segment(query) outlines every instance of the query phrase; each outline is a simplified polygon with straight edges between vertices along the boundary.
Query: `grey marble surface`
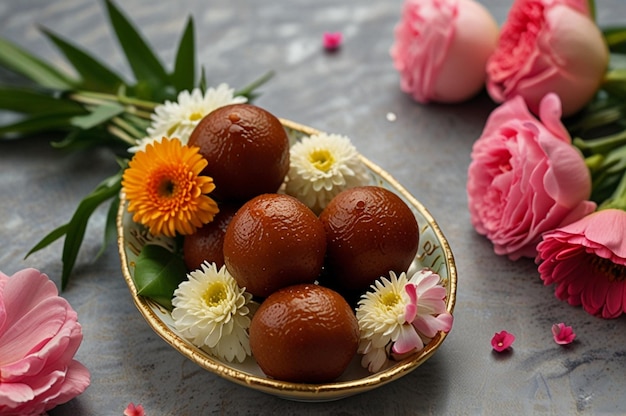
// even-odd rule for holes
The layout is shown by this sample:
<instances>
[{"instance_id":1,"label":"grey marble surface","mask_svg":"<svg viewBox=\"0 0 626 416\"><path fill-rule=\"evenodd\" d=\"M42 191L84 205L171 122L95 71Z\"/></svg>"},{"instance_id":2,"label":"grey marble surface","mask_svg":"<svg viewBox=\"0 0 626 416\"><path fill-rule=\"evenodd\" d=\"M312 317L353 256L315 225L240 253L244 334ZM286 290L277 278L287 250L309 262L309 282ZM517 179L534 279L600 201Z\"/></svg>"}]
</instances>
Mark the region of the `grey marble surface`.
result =
<instances>
[{"instance_id":1,"label":"grey marble surface","mask_svg":"<svg viewBox=\"0 0 626 416\"><path fill-rule=\"evenodd\" d=\"M164 62L170 62L188 14L195 18L199 61L206 66L209 82L242 86L268 70L277 71L257 103L279 116L330 132L348 135L364 155L394 176L431 211L451 243L459 273L454 327L437 353L423 365L401 379L366 394L327 403L301 403L288 401L231 383L196 366L167 345L151 329L136 310L123 280L116 248L113 244L97 260L105 211L99 210L92 220L70 286L62 293L78 312L85 338L76 357L92 371L92 385L79 397L51 411L51 415L121 415L128 402L142 403L148 416L220 414L235 415L315 414L352 415L448 414L453 415L498 414L618 414L626 412L626 319L603 321L555 299L552 288L543 286L532 261L511 262L494 254L490 243L473 231L466 206L465 183L471 145L478 136L493 105L484 94L461 105L418 105L402 93L388 53L402 0L372 1L289 0L259 1L180 0L175 2L124 0L120 6L158 50ZM24 267L36 267L60 283L60 241L24 260L25 253L48 231L67 221L79 201L103 178L117 171L113 157L106 150L84 154L67 154L50 148L48 136L33 140L0 142L0 270L9 275ZM0 35L59 63L64 62L37 29L42 25L100 54L113 68L129 74L106 20L103 3L90 0L0 1ZM601 24L626 22L626 3L622 0L598 0L598 13ZM490 337L504 328L518 336L511 353L498 356L491 351ZM553 343L550 328L557 321L573 326L579 338L565 349ZM325 54L321 42L323 31L341 31L346 38L340 52ZM512 1L483 0L498 21L502 22ZM1 73L4 83L12 80L10 75ZM397 117L389 122L388 112Z\"/></svg>"}]
</instances>

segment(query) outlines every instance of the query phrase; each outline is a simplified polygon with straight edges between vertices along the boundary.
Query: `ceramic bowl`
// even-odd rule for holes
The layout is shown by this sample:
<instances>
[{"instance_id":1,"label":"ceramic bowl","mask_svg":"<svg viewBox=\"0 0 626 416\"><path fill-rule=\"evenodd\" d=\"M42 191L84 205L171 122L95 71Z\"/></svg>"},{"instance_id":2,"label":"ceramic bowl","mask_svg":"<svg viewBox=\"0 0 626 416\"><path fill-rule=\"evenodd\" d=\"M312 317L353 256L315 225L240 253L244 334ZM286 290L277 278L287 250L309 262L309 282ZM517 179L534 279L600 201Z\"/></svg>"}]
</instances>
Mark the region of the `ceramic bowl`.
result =
<instances>
[{"instance_id":1,"label":"ceramic bowl","mask_svg":"<svg viewBox=\"0 0 626 416\"><path fill-rule=\"evenodd\" d=\"M313 384L286 382L269 378L263 374L253 357L249 357L242 363L231 363L222 361L185 340L175 328L169 311L151 300L138 295L133 279L135 261L144 244L159 244L174 249L174 243L172 239L152 237L141 225L134 222L127 210L127 205L123 193L117 219L118 245L123 275L138 310L154 331L176 350L201 367L217 375L240 385L288 399L303 401L323 401L334 400L368 391L394 381L415 369L435 353L446 337L447 333L439 332L422 350L395 362L376 373L371 374L360 365L360 356L356 356L344 374L333 383ZM371 184L387 188L401 197L412 210L419 224L419 249L411 268L417 270L427 266L440 275L447 292L446 304L448 312L453 313L456 298L457 272L453 256L447 241L435 220L424 206L386 172L367 159L362 159L371 174ZM285 120L281 120L293 143L303 137L319 133L315 129Z\"/></svg>"}]
</instances>

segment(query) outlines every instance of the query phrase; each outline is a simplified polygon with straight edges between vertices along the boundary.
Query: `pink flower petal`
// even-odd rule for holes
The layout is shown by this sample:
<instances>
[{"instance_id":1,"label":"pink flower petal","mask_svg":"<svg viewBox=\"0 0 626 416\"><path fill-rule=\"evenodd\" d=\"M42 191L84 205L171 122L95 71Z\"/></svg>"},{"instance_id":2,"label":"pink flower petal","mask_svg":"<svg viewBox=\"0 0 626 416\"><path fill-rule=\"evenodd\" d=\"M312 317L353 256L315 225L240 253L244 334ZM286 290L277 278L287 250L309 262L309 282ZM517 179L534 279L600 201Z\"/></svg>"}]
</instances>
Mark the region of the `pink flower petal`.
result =
<instances>
[{"instance_id":1,"label":"pink flower petal","mask_svg":"<svg viewBox=\"0 0 626 416\"><path fill-rule=\"evenodd\" d=\"M453 323L453 316L448 313L442 313L437 316L429 315L418 316L418 318L413 321L413 325L420 333L429 338L433 338L439 331L449 332Z\"/></svg>"},{"instance_id":2,"label":"pink flower petal","mask_svg":"<svg viewBox=\"0 0 626 416\"><path fill-rule=\"evenodd\" d=\"M77 315L66 300L59 296L55 285L47 276L34 269L25 269L9 277L0 272L0 413L31 415L39 415L71 399L84 391L90 383L89 371L73 358L82 340L82 330L77 321Z\"/></svg>"},{"instance_id":3,"label":"pink flower petal","mask_svg":"<svg viewBox=\"0 0 626 416\"><path fill-rule=\"evenodd\" d=\"M567 326L563 323L553 324L551 331L552 330L554 340L557 344L564 345L570 344L575 339L576 335L573 331L572 326Z\"/></svg>"},{"instance_id":4,"label":"pink flower petal","mask_svg":"<svg viewBox=\"0 0 626 416\"><path fill-rule=\"evenodd\" d=\"M416 316L418 308L417 307L417 297L416 286L410 282L409 284L405 285L405 289L409 297L410 301L405 308L405 321L408 323L412 323Z\"/></svg>"},{"instance_id":5,"label":"pink flower petal","mask_svg":"<svg viewBox=\"0 0 626 416\"><path fill-rule=\"evenodd\" d=\"M130 403L124 411L124 416L143 416L145 415L144 410L142 405L135 405L134 403Z\"/></svg>"},{"instance_id":6,"label":"pink flower petal","mask_svg":"<svg viewBox=\"0 0 626 416\"><path fill-rule=\"evenodd\" d=\"M399 354L403 354L415 350L419 351L424 348L424 344L412 325L402 325L400 329L400 334L398 338L395 342L392 349L395 353Z\"/></svg>"},{"instance_id":7,"label":"pink flower petal","mask_svg":"<svg viewBox=\"0 0 626 416\"><path fill-rule=\"evenodd\" d=\"M498 352L502 352L508 349L512 345L515 340L515 336L504 330L498 333L495 333L491 340L492 349Z\"/></svg>"},{"instance_id":8,"label":"pink flower petal","mask_svg":"<svg viewBox=\"0 0 626 416\"><path fill-rule=\"evenodd\" d=\"M337 50L340 46L342 42L343 37L341 32L325 32L323 35L323 45L326 50L331 51Z\"/></svg>"}]
</instances>

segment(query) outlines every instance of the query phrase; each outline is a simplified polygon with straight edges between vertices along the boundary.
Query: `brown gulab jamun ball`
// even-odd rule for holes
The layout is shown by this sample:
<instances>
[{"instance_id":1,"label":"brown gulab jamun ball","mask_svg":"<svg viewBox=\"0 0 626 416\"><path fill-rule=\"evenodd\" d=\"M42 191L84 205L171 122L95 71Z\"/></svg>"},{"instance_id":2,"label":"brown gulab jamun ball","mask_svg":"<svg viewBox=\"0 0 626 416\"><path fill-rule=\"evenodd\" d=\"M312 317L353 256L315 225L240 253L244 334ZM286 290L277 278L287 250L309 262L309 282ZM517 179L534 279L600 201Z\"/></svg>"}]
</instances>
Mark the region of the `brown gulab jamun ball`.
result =
<instances>
[{"instance_id":1,"label":"brown gulab jamun ball","mask_svg":"<svg viewBox=\"0 0 626 416\"><path fill-rule=\"evenodd\" d=\"M229 204L220 204L219 211L211 222L198 229L192 234L184 236L183 247L183 258L188 271L199 269L204 262L215 263L218 269L224 265L223 246L224 236L229 223L238 209L239 205Z\"/></svg>"},{"instance_id":2,"label":"brown gulab jamun ball","mask_svg":"<svg viewBox=\"0 0 626 416\"><path fill-rule=\"evenodd\" d=\"M260 306L252 319L249 336L252 353L261 369L266 375L275 379L292 382L321 383L333 381L343 373L356 353L359 341L359 333L358 322L352 309L340 294L328 288L313 284L301 284L283 288L269 296Z\"/></svg>"},{"instance_id":3,"label":"brown gulab jamun ball","mask_svg":"<svg viewBox=\"0 0 626 416\"><path fill-rule=\"evenodd\" d=\"M417 220L408 205L396 194L384 188L376 186L363 186L345 190L334 197L320 215L320 220L324 226L327 238L327 254L325 266L328 275L337 280L338 286L350 291L366 290L377 278L388 275L390 270L399 273L407 271L418 250L419 232Z\"/></svg>"},{"instance_id":4,"label":"brown gulab jamun ball","mask_svg":"<svg viewBox=\"0 0 626 416\"><path fill-rule=\"evenodd\" d=\"M209 162L202 174L212 177L216 186L213 195L218 199L244 202L259 194L276 192L283 182L289 168L289 140L285 130L278 118L264 109L250 104L231 104L217 109L206 115L198 124L191 134L188 145L200 147L199 153Z\"/></svg>"},{"instance_id":5,"label":"brown gulab jamun ball","mask_svg":"<svg viewBox=\"0 0 626 416\"><path fill-rule=\"evenodd\" d=\"M263 194L248 201L238 210L228 226L224 239L224 259L227 268L240 287L245 287L248 292L256 296L265 297L282 287L299 283L314 282L321 272L324 262L326 239L323 226L316 215L305 205L295 198L284 194Z\"/></svg>"}]
</instances>

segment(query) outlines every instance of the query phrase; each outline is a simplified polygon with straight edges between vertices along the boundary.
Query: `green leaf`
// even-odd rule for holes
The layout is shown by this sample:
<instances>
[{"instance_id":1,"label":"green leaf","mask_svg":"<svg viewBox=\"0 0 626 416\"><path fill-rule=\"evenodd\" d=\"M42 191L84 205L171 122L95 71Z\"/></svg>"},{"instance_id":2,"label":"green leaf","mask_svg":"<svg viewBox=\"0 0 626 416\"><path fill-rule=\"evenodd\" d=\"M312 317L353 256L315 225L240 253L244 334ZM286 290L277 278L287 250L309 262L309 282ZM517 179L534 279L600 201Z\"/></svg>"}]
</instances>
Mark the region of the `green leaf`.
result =
<instances>
[{"instance_id":1,"label":"green leaf","mask_svg":"<svg viewBox=\"0 0 626 416\"><path fill-rule=\"evenodd\" d=\"M73 45L46 29L41 29L44 34L58 47L82 78L81 88L88 90L115 93L118 89L120 85L125 84L121 77L116 74L91 55Z\"/></svg>"},{"instance_id":2,"label":"green leaf","mask_svg":"<svg viewBox=\"0 0 626 416\"><path fill-rule=\"evenodd\" d=\"M9 69L28 78L43 87L57 89L65 90L74 88L77 84L77 82L55 68L48 63L38 58L16 45L4 39L0 39L0 64Z\"/></svg>"},{"instance_id":3,"label":"green leaf","mask_svg":"<svg viewBox=\"0 0 626 416\"><path fill-rule=\"evenodd\" d=\"M193 19L190 17L188 21L177 51L174 70L171 76L171 82L178 91L193 89L195 82L195 72L196 66L194 32L194 26Z\"/></svg>"},{"instance_id":4,"label":"green leaf","mask_svg":"<svg viewBox=\"0 0 626 416\"><path fill-rule=\"evenodd\" d=\"M255 93L255 92L259 87L269 81L274 75L274 71L269 71L259 78L246 86L239 90L234 93L235 96L245 96L251 102L261 94Z\"/></svg>"},{"instance_id":5,"label":"green leaf","mask_svg":"<svg viewBox=\"0 0 626 416\"><path fill-rule=\"evenodd\" d=\"M27 256L45 247L65 234L65 238L62 257L63 264L61 288L64 289L68 283L70 274L74 267L78 252L82 243L89 218L100 204L118 194L121 188L121 183L122 169L119 172L103 181L87 196L81 201L69 222L59 227L50 233L45 237L30 250Z\"/></svg>"},{"instance_id":6,"label":"green leaf","mask_svg":"<svg viewBox=\"0 0 626 416\"><path fill-rule=\"evenodd\" d=\"M68 228L68 224L65 224L57 228L52 231L43 238L26 254L25 259L28 258L32 254L46 247L66 234Z\"/></svg>"},{"instance_id":7,"label":"green leaf","mask_svg":"<svg viewBox=\"0 0 626 416\"><path fill-rule=\"evenodd\" d=\"M87 115L76 116L71 119L71 124L84 130L87 130L104 123L112 118L121 114L125 111L124 107L120 105L112 103L106 103L108 104L103 104L96 107Z\"/></svg>"},{"instance_id":8,"label":"green leaf","mask_svg":"<svg viewBox=\"0 0 626 416\"><path fill-rule=\"evenodd\" d=\"M611 52L615 52L626 53L626 27L620 26L618 27L608 27L603 29L603 35L608 47Z\"/></svg>"},{"instance_id":9,"label":"green leaf","mask_svg":"<svg viewBox=\"0 0 626 416\"><path fill-rule=\"evenodd\" d=\"M0 109L29 114L39 113L56 114L84 114L85 110L81 105L73 101L61 98L56 93L48 91L26 88L4 86L0 86Z\"/></svg>"},{"instance_id":10,"label":"green leaf","mask_svg":"<svg viewBox=\"0 0 626 416\"><path fill-rule=\"evenodd\" d=\"M140 34L131 23L114 4L111 0L106 0L107 8L111 24L114 30L128 62L138 82L143 82L151 85L156 82L161 86L165 85L169 82L169 78L164 67Z\"/></svg>"},{"instance_id":11,"label":"green leaf","mask_svg":"<svg viewBox=\"0 0 626 416\"><path fill-rule=\"evenodd\" d=\"M100 204L118 194L121 188L121 182L122 170L118 173L100 183L95 190L81 201L69 222L64 244L62 259L63 263L62 282L62 289L66 286L75 263L78 252L82 243L89 218Z\"/></svg>"},{"instance_id":12,"label":"green leaf","mask_svg":"<svg viewBox=\"0 0 626 416\"><path fill-rule=\"evenodd\" d=\"M116 194L110 204L107 214L104 231L104 237L102 246L100 250L96 256L97 259L103 254L110 243L116 239L117 233L117 214L120 202L119 194Z\"/></svg>"},{"instance_id":13,"label":"green leaf","mask_svg":"<svg viewBox=\"0 0 626 416\"><path fill-rule=\"evenodd\" d=\"M10 138L15 136L22 137L20 136L30 135L44 131L50 131L55 130L59 131L63 130L67 130L71 128L70 121L71 116L67 115L49 114L45 114L41 115L36 115L23 118L18 121L3 125L0 125L0 137L5 138Z\"/></svg>"},{"instance_id":14,"label":"green leaf","mask_svg":"<svg viewBox=\"0 0 626 416\"><path fill-rule=\"evenodd\" d=\"M180 256L173 253L161 246L155 245L145 245L136 260L136 264L133 279L137 289L137 294L152 299L168 309L172 309L171 300L174 292L178 286L184 279L186 275L186 268L183 260Z\"/></svg>"}]
</instances>

